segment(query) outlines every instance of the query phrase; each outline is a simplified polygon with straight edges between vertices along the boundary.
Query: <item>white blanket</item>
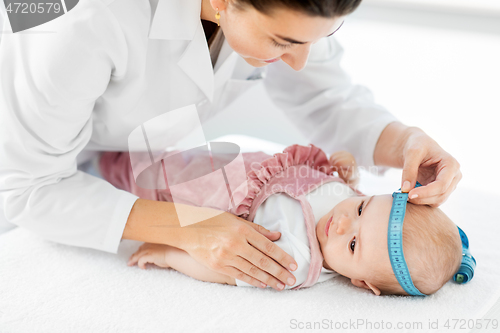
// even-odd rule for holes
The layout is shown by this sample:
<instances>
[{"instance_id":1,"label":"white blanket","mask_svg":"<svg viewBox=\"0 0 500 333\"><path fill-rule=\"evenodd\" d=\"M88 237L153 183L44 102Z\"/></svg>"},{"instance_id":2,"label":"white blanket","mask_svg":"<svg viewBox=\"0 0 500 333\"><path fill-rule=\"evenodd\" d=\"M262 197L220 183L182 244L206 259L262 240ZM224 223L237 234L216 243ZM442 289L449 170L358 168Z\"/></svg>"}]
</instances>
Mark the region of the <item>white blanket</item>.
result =
<instances>
[{"instance_id":1,"label":"white blanket","mask_svg":"<svg viewBox=\"0 0 500 333\"><path fill-rule=\"evenodd\" d=\"M420 332L468 332L460 327L463 320L482 319L500 297L500 249L497 244L500 231L498 208L500 196L474 192L459 188L442 208L467 234L478 265L474 279L467 285L458 285L450 282L434 295L424 298L387 296L377 297L367 291L355 287L345 278L335 278L306 289L279 291L237 287L201 282L169 269L128 267L125 262L141 243L127 240L122 241L117 255L81 248L67 246L45 241L29 231L17 228L0 236L0 332L271 332L289 332L310 327L327 331L399 331L398 327ZM399 186L398 179L391 173L380 179L364 174L362 190L367 194L386 193L387 181L395 191Z\"/></svg>"}]
</instances>

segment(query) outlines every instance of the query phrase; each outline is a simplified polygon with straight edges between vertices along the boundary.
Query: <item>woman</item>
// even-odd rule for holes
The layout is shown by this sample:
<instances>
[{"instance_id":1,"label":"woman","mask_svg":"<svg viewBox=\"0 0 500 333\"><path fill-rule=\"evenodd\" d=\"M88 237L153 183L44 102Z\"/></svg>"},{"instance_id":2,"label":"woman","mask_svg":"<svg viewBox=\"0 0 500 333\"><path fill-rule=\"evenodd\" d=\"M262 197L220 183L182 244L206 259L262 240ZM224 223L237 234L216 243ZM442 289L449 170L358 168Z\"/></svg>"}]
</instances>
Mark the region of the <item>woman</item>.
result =
<instances>
[{"instance_id":1,"label":"woman","mask_svg":"<svg viewBox=\"0 0 500 333\"><path fill-rule=\"evenodd\" d=\"M27 228L50 240L66 244L91 248L116 253L121 238L169 245L182 249L211 269L256 286L269 285L278 290L296 281L291 271L297 269L294 260L273 243L280 235L226 213L181 229L172 203L144 200L115 188L103 180L77 170L77 164L90 159L93 151L127 151L129 134L147 121L165 113L195 106L202 123L258 81L263 80L270 96L305 133L312 142L331 152L341 148L351 151L361 165L403 167L402 190L412 189L417 180L426 185L410 191L411 203L437 206L445 201L461 178L458 162L421 130L403 125L382 108L374 104L368 91L352 85L339 66L341 49L331 36L342 24L343 18L359 5L360 0L188 0L182 1L90 0L80 3L68 13L37 28L51 33L4 34L0 47L0 206L7 221ZM163 132L176 134L180 129L173 124ZM212 29L216 23L221 29Z\"/></svg>"}]
</instances>

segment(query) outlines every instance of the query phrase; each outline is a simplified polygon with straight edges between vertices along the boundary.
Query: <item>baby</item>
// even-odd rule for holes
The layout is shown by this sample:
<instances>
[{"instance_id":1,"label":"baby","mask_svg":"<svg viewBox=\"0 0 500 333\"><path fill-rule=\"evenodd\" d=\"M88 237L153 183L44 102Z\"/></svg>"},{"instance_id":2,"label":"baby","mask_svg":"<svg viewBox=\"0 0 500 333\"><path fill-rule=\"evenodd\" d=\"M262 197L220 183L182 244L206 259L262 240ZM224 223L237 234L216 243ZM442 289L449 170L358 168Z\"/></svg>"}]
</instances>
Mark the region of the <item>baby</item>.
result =
<instances>
[{"instance_id":1,"label":"baby","mask_svg":"<svg viewBox=\"0 0 500 333\"><path fill-rule=\"evenodd\" d=\"M347 152L337 152L330 157L330 162L339 173L348 170L348 184L339 179L322 184L306 194L305 198L310 205L314 217L315 233L321 254L322 268L314 282L321 282L339 275L349 278L355 286L371 290L375 295L388 294L407 295L396 279L390 262L387 241L389 219L393 200L391 195L364 196L349 186L357 182L354 157ZM434 293L450 280L460 267L462 255L462 245L457 227L440 209L408 203L404 220L404 226L402 235L404 256L414 285L421 292L428 295ZM296 260L299 268L294 272L296 284L286 288L295 288L306 281L313 261L312 248L307 232L304 210L299 201L284 192L272 194L257 208L253 221L269 230L281 231L281 238L275 242L279 246ZM148 262L164 268L169 267L199 280L239 286L251 286L244 282L213 271L191 258L187 252L167 245L145 243L129 259L128 266L138 264L143 270Z\"/></svg>"}]
</instances>

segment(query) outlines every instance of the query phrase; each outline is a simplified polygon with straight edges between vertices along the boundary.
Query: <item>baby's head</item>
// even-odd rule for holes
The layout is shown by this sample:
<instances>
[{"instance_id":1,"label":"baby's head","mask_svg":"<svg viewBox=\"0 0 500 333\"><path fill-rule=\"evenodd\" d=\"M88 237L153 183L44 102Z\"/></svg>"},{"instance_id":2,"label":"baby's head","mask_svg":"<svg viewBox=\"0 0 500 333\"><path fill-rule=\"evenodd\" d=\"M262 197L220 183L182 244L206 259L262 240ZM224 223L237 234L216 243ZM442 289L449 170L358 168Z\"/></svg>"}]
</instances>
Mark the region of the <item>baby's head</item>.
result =
<instances>
[{"instance_id":1,"label":"baby's head","mask_svg":"<svg viewBox=\"0 0 500 333\"><path fill-rule=\"evenodd\" d=\"M393 272L389 257L387 241L387 232L392 201L392 195L379 195L370 197L364 196L349 198L336 205L331 211L321 218L317 225L317 235L324 258L324 266L350 279L355 286L372 290L376 295L385 294L396 294L407 295L399 284ZM434 293L450 280L460 267L462 255L462 247L458 229L454 223L438 208L408 203L403 226L403 252L414 284L418 290L427 295Z\"/></svg>"}]
</instances>

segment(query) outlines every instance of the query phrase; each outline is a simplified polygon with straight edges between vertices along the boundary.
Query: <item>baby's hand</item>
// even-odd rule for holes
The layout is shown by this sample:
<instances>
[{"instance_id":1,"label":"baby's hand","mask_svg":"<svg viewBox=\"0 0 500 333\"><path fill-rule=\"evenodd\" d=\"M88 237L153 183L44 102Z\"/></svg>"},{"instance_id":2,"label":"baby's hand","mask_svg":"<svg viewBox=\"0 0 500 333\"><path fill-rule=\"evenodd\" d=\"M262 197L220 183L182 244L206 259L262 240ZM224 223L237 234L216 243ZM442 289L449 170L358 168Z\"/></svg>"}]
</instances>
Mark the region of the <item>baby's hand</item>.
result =
<instances>
[{"instance_id":1,"label":"baby's hand","mask_svg":"<svg viewBox=\"0 0 500 333\"><path fill-rule=\"evenodd\" d=\"M334 153L330 156L329 161L333 168L333 170L338 172L339 177L345 181L348 185L355 186L359 183L359 176L357 166L357 164L353 155L346 151L339 151Z\"/></svg>"},{"instance_id":2,"label":"baby's hand","mask_svg":"<svg viewBox=\"0 0 500 333\"><path fill-rule=\"evenodd\" d=\"M166 268L170 267L166 261L166 255L170 247L166 245L160 244L144 243L130 258L127 264L129 266L133 266L138 263L138 265L141 269L145 269L147 263L151 263L156 265L160 267Z\"/></svg>"}]
</instances>

